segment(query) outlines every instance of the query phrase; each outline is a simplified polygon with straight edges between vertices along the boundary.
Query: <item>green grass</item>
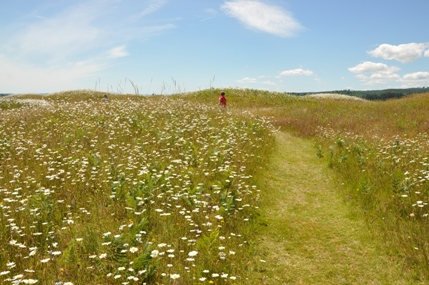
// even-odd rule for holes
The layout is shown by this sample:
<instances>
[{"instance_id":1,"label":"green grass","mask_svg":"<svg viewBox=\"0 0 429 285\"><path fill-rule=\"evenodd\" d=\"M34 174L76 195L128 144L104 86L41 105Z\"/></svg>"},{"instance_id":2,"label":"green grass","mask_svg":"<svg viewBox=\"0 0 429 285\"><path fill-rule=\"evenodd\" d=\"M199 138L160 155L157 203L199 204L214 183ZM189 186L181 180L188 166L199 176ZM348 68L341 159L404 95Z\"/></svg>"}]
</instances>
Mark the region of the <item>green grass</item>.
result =
<instances>
[{"instance_id":1,"label":"green grass","mask_svg":"<svg viewBox=\"0 0 429 285\"><path fill-rule=\"evenodd\" d=\"M404 270L412 270L413 274L422 278L429 278L429 245L427 237L429 233L428 214L429 193L428 188L428 155L429 157L427 111L429 107L429 93L413 95L400 99L377 102L296 97L290 95L254 90L232 90L226 90L229 106L241 110L249 110L260 115L268 116L276 127L302 137L311 138L316 141L318 155L327 159L329 166L337 171L348 185L344 190L350 207L356 207L365 212L365 220L373 235L385 243L385 249L404 262ZM219 90L207 90L193 95L192 100L207 100L215 97Z\"/></svg>"},{"instance_id":2,"label":"green grass","mask_svg":"<svg viewBox=\"0 0 429 285\"><path fill-rule=\"evenodd\" d=\"M164 97L116 96L111 94L109 102L102 102L100 95L81 91L42 97L48 104L16 109L1 113L0 170L0 232L0 274L3 283L19 280L49 284L57 282L71 282L75 284L121 284L125 282L157 284L191 284L217 282L241 283L246 274L246 268L242 261L250 258L248 251L259 193L253 176L265 162L264 156L273 140L269 125L261 118L229 114L217 108Z\"/></svg>"},{"instance_id":3,"label":"green grass","mask_svg":"<svg viewBox=\"0 0 429 285\"><path fill-rule=\"evenodd\" d=\"M42 99L46 104L19 104L1 112L0 170L1 224L0 246L4 249L0 254L0 279L10 283L18 279L33 279L43 283L70 282L77 284L120 284L127 282L186 284L216 283L255 284L262 282L269 284L324 284L325 279L334 284L387 284L396 277L403 285L429 278L427 208L429 201L427 186L429 149L427 144L429 96L424 94L383 102L319 99L255 90L227 89L228 109L217 108L220 90L211 89L198 92L168 96L109 95L109 102L102 102L102 93L89 90L72 91L40 97L32 95L19 98ZM269 160L274 137L271 126L306 139L302 141L289 137L283 144L294 142L288 151L299 155L288 157L286 149ZM269 263L258 263L260 252L254 235L257 224L265 220L279 230L265 233L273 238L263 254ZM297 173L284 177L273 176L269 182L261 169L283 170L278 158L283 156L297 167ZM279 207L273 200L291 198L288 215L279 217L269 207ZM306 171L305 155L321 160ZM337 180L329 182L330 171L335 171L345 187L337 187ZM332 169L320 172L312 181L312 176L325 166ZM276 266L272 265L279 256L285 258ZM278 248L276 256L269 252L270 247ZM289 274L281 273L283 266L287 266ZM315 148L309 147L308 140L315 142ZM274 192L280 189L288 189L289 193ZM325 207L307 208L322 203ZM349 227L359 229L347 234ZM310 261L320 257L318 263Z\"/></svg>"},{"instance_id":4,"label":"green grass","mask_svg":"<svg viewBox=\"0 0 429 285\"><path fill-rule=\"evenodd\" d=\"M316 157L312 140L302 139L282 132L277 134L277 144L269 165L263 173L264 189L271 189L262 196L262 214L264 218L261 223L257 240L259 250L254 264L255 274L262 284L426 284L423 277L407 267L404 261L386 250L381 239L374 239L374 233L369 230L365 223L364 214L359 208L350 207L346 190L348 186L335 171L326 167L326 161Z\"/></svg>"}]
</instances>

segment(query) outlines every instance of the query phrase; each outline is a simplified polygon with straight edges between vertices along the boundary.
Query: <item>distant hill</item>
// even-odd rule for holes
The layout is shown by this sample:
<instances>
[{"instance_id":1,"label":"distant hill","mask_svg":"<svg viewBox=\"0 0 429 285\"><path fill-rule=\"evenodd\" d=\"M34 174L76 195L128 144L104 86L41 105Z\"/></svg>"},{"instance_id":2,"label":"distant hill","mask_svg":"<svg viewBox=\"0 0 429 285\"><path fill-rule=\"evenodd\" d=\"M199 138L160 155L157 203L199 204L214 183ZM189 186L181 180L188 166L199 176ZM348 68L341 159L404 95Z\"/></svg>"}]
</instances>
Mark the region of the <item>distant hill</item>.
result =
<instances>
[{"instance_id":1,"label":"distant hill","mask_svg":"<svg viewBox=\"0 0 429 285\"><path fill-rule=\"evenodd\" d=\"M424 93L429 92L429 87L421 87L419 88L393 89L375 90L367 90L363 91L346 89L348 90L339 90L318 92L296 93L288 93L291 94L301 96L305 95L314 94L321 94L326 93L335 94L339 94L357 97L368 100L384 100L404 97L411 94Z\"/></svg>"}]
</instances>

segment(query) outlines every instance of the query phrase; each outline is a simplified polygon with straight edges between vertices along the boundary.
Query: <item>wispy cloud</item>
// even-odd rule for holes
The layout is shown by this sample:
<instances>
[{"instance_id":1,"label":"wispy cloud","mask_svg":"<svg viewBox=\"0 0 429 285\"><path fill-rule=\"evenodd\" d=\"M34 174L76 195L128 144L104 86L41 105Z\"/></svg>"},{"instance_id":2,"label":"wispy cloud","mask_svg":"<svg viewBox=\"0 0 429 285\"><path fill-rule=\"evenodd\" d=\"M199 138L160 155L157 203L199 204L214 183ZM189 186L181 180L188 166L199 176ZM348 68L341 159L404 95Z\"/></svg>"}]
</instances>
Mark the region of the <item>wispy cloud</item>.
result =
<instances>
[{"instance_id":1,"label":"wispy cloud","mask_svg":"<svg viewBox=\"0 0 429 285\"><path fill-rule=\"evenodd\" d=\"M128 55L127 44L133 41L141 41L157 35L176 26L168 22L149 25L150 21L145 21L142 25L141 17L154 13L165 5L166 0L155 0L136 3L130 0L77 0L79 1L65 2L67 6L56 5L57 10L40 8L38 11L32 12L30 17L26 17L26 22L15 23L12 38L2 38L3 47L0 51L1 66L0 81L5 82L10 77L33 78L38 79L27 83L43 87L41 82L46 82L44 86L55 86L55 80L64 82L75 81L93 76L98 72L109 67L113 61ZM139 17L135 17L137 11L141 11ZM9 70L4 70L7 65Z\"/></svg>"},{"instance_id":2,"label":"wispy cloud","mask_svg":"<svg viewBox=\"0 0 429 285\"><path fill-rule=\"evenodd\" d=\"M296 69L282 71L279 75L280 76L309 76L313 75L313 71L309 70L305 70L300 68Z\"/></svg>"},{"instance_id":3,"label":"wispy cloud","mask_svg":"<svg viewBox=\"0 0 429 285\"><path fill-rule=\"evenodd\" d=\"M95 43L101 39L103 31L92 23L98 16L98 11L90 11L91 6L81 5L77 7L73 7L65 10L55 15L48 18L40 18L36 21L29 24L17 33L15 37L11 40L12 45L16 47L16 51L25 54L23 55L42 54L68 56L68 55L78 53L93 48Z\"/></svg>"},{"instance_id":4,"label":"wispy cloud","mask_svg":"<svg viewBox=\"0 0 429 285\"><path fill-rule=\"evenodd\" d=\"M280 7L266 4L260 1L252 0L234 0L225 2L220 8L228 15L239 20L241 22L248 28L261 31L282 37L290 37L294 35L303 28L301 25L291 14L291 13Z\"/></svg>"},{"instance_id":5,"label":"wispy cloud","mask_svg":"<svg viewBox=\"0 0 429 285\"><path fill-rule=\"evenodd\" d=\"M154 0L138 14L140 15L138 16L142 17L153 13L160 9L165 5L167 1L165 0Z\"/></svg>"},{"instance_id":6,"label":"wispy cloud","mask_svg":"<svg viewBox=\"0 0 429 285\"><path fill-rule=\"evenodd\" d=\"M124 46L120 46L113 48L107 52L107 58L118 58L128 56L128 52L126 50L126 46L122 45Z\"/></svg>"},{"instance_id":7,"label":"wispy cloud","mask_svg":"<svg viewBox=\"0 0 429 285\"><path fill-rule=\"evenodd\" d=\"M257 79L256 78L246 77L244 78L243 78L239 80L235 81L238 83L256 83L257 81Z\"/></svg>"},{"instance_id":8,"label":"wispy cloud","mask_svg":"<svg viewBox=\"0 0 429 285\"><path fill-rule=\"evenodd\" d=\"M427 49L429 48L429 43L409 43L407 44L394 45L388 44L383 44L379 45L376 49L369 51L368 52L371 56L388 60L396 60L402 63L407 63L412 62L423 56L423 54L427 57L429 53Z\"/></svg>"},{"instance_id":9,"label":"wispy cloud","mask_svg":"<svg viewBox=\"0 0 429 285\"><path fill-rule=\"evenodd\" d=\"M46 92L57 91L62 88L73 89L74 83L78 80L93 76L106 67L102 62L95 60L78 61L64 65L54 65L38 67L33 64L18 63L2 56L0 56L0 80L2 83L2 92L12 92L16 93L35 92ZM23 84L23 79L25 79L25 84Z\"/></svg>"}]
</instances>

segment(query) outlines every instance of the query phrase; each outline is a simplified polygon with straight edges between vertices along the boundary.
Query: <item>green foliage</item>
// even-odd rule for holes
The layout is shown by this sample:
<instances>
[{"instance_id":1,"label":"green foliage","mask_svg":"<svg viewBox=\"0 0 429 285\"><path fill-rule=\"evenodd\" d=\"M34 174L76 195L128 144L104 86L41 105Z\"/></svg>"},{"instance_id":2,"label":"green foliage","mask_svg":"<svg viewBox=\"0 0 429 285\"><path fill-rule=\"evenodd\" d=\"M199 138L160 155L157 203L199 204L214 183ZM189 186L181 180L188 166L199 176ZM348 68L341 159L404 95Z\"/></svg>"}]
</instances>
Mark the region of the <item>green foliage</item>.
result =
<instances>
[{"instance_id":1,"label":"green foliage","mask_svg":"<svg viewBox=\"0 0 429 285\"><path fill-rule=\"evenodd\" d=\"M273 129L265 117L220 110L215 106L189 102L180 98L160 96L144 97L109 94L109 102L101 101L102 93L83 90L43 96L27 107L12 109L0 113L1 127L0 155L5 163L0 163L0 246L7 250L0 253L0 283L21 274L23 278L35 279L48 284L72 282L76 284L121 284L128 282L168 284L173 279L187 284L202 276L211 281L211 274L238 279L246 275L246 268L235 260L248 254L242 245L251 237L248 223L257 209L256 172L267 162L265 158L273 142ZM213 234L217 240L209 258L198 252L202 239Z\"/></svg>"}]
</instances>

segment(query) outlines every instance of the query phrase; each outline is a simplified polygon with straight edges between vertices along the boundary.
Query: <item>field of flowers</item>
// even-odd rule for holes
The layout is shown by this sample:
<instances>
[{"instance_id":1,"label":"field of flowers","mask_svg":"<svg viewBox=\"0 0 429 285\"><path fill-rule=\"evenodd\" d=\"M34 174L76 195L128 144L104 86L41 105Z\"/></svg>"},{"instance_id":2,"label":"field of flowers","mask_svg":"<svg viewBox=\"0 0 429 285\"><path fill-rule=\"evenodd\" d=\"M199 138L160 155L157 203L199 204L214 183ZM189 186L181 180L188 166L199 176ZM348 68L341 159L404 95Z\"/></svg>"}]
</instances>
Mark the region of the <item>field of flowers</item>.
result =
<instances>
[{"instance_id":1,"label":"field of flowers","mask_svg":"<svg viewBox=\"0 0 429 285\"><path fill-rule=\"evenodd\" d=\"M390 251L396 255L404 257L405 265L413 268L419 274L428 275L429 263L429 200L429 135L425 133L410 137L405 134L396 136L390 139L369 140L361 136L348 133L339 133L329 129L321 129L321 140L327 147L326 152L330 165L339 171L348 182L351 187L347 194L348 199L360 206L364 212L368 225L374 229L374 234L380 235L387 244Z\"/></svg>"},{"instance_id":2,"label":"field of flowers","mask_svg":"<svg viewBox=\"0 0 429 285\"><path fill-rule=\"evenodd\" d=\"M328 164L341 174L345 183L343 193L350 206L363 215L374 236L381 239L390 253L403 261L404 268L413 270L417 279L429 280L429 125L428 117L429 105L429 93L417 94L399 99L384 101L344 100L340 98L313 98L309 96L300 97L257 90L226 90L227 97L231 105L238 109L247 110L269 117L276 127L294 134L315 140L315 154L328 160ZM209 100L213 95L212 90L203 90L191 97L196 101Z\"/></svg>"},{"instance_id":3,"label":"field of flowers","mask_svg":"<svg viewBox=\"0 0 429 285\"><path fill-rule=\"evenodd\" d=\"M162 96L113 98L106 102L101 102L101 97L91 96L81 100L70 100L71 96L44 96L45 104L16 104L0 112L0 252L0 284L54 284L58 285L85 284L246 284L246 270L252 258L249 242L260 193L255 178L273 141L273 130L264 118L245 113L236 114L211 106Z\"/></svg>"}]
</instances>

